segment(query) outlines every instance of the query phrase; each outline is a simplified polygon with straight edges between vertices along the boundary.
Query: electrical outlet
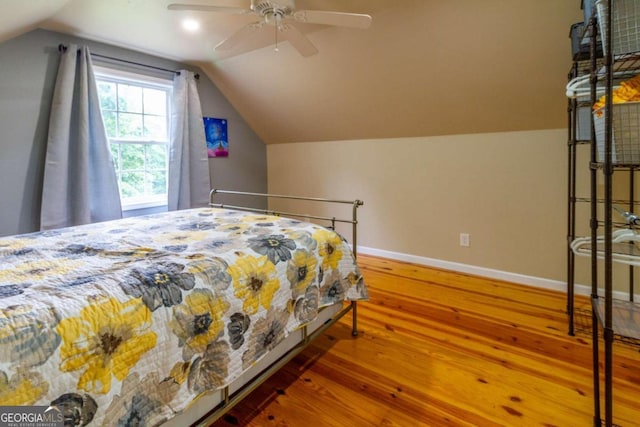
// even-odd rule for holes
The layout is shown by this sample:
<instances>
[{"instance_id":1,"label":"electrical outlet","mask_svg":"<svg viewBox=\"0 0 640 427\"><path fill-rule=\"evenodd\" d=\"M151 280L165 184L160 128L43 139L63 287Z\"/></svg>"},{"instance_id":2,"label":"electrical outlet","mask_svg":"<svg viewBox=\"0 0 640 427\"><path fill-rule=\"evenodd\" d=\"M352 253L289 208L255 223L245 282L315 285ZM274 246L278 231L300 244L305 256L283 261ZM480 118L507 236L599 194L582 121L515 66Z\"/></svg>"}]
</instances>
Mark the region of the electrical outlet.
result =
<instances>
[{"instance_id":1,"label":"electrical outlet","mask_svg":"<svg viewBox=\"0 0 640 427\"><path fill-rule=\"evenodd\" d=\"M460 246L465 247L469 247L470 245L470 235L467 233L460 233L459 238L459 242Z\"/></svg>"}]
</instances>

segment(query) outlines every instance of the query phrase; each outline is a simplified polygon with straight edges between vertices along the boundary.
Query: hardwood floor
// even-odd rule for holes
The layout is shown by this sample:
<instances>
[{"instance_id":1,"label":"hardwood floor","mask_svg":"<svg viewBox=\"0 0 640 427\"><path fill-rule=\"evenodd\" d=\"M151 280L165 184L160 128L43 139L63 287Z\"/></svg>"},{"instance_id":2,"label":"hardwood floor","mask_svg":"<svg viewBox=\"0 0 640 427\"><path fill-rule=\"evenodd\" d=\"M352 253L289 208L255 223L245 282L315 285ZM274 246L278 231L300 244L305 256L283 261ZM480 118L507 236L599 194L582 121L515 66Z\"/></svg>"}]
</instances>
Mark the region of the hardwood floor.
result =
<instances>
[{"instance_id":1,"label":"hardwood floor","mask_svg":"<svg viewBox=\"0 0 640 427\"><path fill-rule=\"evenodd\" d=\"M586 331L568 337L564 294L556 292L417 266L363 255L359 260L372 300L358 305L359 338L350 336L350 316L346 316L273 377L250 395L214 426L442 426L593 426L593 405L590 334ZM637 347L617 342L614 348L614 422L622 426L640 426L640 354ZM585 299L577 303L588 307Z\"/></svg>"}]
</instances>

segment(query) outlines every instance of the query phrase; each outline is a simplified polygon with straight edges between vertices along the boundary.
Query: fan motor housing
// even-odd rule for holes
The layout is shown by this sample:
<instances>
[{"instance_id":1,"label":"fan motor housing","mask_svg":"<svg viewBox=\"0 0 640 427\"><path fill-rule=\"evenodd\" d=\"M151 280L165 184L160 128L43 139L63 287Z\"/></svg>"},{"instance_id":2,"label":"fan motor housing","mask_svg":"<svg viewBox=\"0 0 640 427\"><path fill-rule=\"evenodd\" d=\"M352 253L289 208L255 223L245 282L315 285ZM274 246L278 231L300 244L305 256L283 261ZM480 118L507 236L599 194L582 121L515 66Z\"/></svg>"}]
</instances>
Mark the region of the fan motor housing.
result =
<instances>
[{"instance_id":1,"label":"fan motor housing","mask_svg":"<svg viewBox=\"0 0 640 427\"><path fill-rule=\"evenodd\" d=\"M293 0L281 0L277 1L263 0L252 0L251 9L258 14L265 17L274 17L281 18L285 16L290 16L294 8L294 4Z\"/></svg>"}]
</instances>

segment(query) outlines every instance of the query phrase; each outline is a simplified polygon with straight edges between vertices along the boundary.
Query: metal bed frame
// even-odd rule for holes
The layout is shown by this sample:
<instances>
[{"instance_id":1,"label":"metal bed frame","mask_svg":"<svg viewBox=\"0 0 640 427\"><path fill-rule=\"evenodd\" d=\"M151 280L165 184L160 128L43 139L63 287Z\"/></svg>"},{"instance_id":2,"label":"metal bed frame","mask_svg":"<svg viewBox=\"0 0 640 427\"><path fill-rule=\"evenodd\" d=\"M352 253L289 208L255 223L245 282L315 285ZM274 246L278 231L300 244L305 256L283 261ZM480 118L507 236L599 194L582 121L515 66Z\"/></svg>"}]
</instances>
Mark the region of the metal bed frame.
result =
<instances>
[{"instance_id":1,"label":"metal bed frame","mask_svg":"<svg viewBox=\"0 0 640 427\"><path fill-rule=\"evenodd\" d=\"M271 215L327 221L331 224L328 228L335 229L336 223L346 223L352 225L352 250L355 257L357 253L357 209L364 204L359 200L349 201L273 194L233 191L212 189L209 198L209 206L212 207L255 212ZM222 390L222 402L192 425L202 427L208 426L228 412L234 406L263 383L273 374L280 369L301 352L316 338L350 311L352 312L352 336L356 337L358 333L357 328L357 302L352 300L348 306L344 307L318 328L309 334L306 325L302 327L302 340L287 351L278 359L250 380L236 391L231 394L229 385ZM351 219L300 214L268 209L255 208L214 203L214 197L219 194L254 197L261 197L266 199L268 204L269 198L288 199L333 204L348 204L353 206Z\"/></svg>"}]
</instances>

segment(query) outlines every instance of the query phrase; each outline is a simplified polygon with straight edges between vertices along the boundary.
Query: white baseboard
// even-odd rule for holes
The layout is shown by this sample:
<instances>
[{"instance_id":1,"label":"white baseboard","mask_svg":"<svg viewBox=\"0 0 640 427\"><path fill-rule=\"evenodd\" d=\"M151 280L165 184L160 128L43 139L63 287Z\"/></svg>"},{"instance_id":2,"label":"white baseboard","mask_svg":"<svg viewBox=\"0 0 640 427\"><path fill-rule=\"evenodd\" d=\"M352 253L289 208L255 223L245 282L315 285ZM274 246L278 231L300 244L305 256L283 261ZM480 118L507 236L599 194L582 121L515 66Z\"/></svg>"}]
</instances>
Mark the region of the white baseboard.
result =
<instances>
[{"instance_id":1,"label":"white baseboard","mask_svg":"<svg viewBox=\"0 0 640 427\"><path fill-rule=\"evenodd\" d=\"M367 247L361 246L357 247L359 253L401 261L413 263L426 266L448 270L520 284L563 292L567 292L567 286L566 282L509 272L471 265L402 253ZM575 284L575 294L589 296L591 293L591 286L580 284ZM614 298L624 300L628 300L629 293L614 291ZM636 301L640 301L640 296L636 295Z\"/></svg>"}]
</instances>

